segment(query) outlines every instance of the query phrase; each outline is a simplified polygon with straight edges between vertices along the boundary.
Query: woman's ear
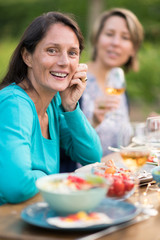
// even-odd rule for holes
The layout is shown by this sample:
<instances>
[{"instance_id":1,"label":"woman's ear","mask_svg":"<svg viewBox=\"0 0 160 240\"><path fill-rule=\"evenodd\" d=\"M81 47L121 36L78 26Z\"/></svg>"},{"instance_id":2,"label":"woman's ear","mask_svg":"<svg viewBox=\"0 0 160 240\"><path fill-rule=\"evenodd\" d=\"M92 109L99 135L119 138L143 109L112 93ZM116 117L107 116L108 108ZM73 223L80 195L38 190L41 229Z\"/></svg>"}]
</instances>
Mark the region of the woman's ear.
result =
<instances>
[{"instance_id":1,"label":"woman's ear","mask_svg":"<svg viewBox=\"0 0 160 240\"><path fill-rule=\"evenodd\" d=\"M28 67L32 67L32 58L31 53L30 53L25 49L27 48L23 48L21 52L22 58L25 63Z\"/></svg>"}]
</instances>

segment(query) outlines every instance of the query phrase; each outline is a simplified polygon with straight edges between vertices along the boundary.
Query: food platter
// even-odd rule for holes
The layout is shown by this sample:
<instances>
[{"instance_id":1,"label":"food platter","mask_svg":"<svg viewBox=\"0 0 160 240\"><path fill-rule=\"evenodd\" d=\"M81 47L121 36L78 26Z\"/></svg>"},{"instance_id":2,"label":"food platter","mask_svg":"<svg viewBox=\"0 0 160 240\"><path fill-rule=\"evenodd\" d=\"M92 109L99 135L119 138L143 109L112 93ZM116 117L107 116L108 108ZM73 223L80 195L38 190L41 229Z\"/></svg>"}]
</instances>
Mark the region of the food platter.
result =
<instances>
[{"instance_id":1,"label":"food platter","mask_svg":"<svg viewBox=\"0 0 160 240\"><path fill-rule=\"evenodd\" d=\"M99 206L94 209L94 213L95 212L106 214L105 215L110 220L102 223L94 224L94 221L91 225L86 224L86 226L83 222L83 224L80 223L75 225L73 224L70 226L60 225L58 226L53 224L49 224L49 219L54 218L58 218L61 216L59 216L49 207L47 203L43 202L38 202L34 204L28 206L24 209L23 209L21 213L21 217L26 223L39 227L56 230L74 231L92 231L98 230L115 225L131 220L139 214L139 210L136 206L132 204L127 202L123 202L115 201L105 198L101 203Z\"/></svg>"}]
</instances>

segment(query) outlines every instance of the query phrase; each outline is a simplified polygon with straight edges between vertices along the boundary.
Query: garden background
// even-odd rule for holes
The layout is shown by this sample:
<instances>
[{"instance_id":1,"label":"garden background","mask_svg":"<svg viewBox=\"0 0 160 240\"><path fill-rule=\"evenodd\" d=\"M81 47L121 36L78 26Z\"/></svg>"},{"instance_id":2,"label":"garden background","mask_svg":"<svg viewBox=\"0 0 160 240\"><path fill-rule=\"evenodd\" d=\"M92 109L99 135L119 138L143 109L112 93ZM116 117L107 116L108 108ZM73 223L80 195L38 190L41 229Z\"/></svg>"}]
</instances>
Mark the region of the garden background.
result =
<instances>
[{"instance_id":1,"label":"garden background","mask_svg":"<svg viewBox=\"0 0 160 240\"><path fill-rule=\"evenodd\" d=\"M81 57L81 62L87 62L90 57L90 49L88 40L90 27L97 15L103 11L115 7L123 7L129 9L135 13L143 25L145 33L145 40L139 53L140 69L138 73L131 72L126 75L127 83L127 88L130 100L131 112L131 121L145 121L145 119L152 110L160 113L160 56L160 0L133 0L135 1L127 0L0 0L0 82L3 77L7 69L9 59L24 30L33 19L44 12L53 11L58 11L72 13L79 24L85 38L85 49Z\"/></svg>"}]
</instances>

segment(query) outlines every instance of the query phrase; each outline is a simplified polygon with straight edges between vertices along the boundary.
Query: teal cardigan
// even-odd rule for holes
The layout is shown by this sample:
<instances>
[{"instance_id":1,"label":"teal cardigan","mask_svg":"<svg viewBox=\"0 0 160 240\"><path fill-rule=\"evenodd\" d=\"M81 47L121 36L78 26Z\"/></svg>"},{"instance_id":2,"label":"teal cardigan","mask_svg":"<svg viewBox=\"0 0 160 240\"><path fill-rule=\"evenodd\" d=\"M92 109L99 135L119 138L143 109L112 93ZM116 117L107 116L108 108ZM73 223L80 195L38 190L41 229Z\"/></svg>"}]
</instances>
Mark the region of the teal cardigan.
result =
<instances>
[{"instance_id":1,"label":"teal cardigan","mask_svg":"<svg viewBox=\"0 0 160 240\"><path fill-rule=\"evenodd\" d=\"M73 112L64 112L62 107L59 93L56 94L48 107L47 111L49 122L49 127L50 139L45 139L42 135L38 117L34 103L25 91L15 84L11 84L11 85L0 90L0 204L7 203L17 203L28 199L35 195L38 191L35 184L37 179L46 175L57 173L59 172L60 156L60 146L65 149L66 153L70 156L72 160L80 163L84 165L100 161L102 156L102 151L99 139L96 133L78 106Z\"/></svg>"}]
</instances>

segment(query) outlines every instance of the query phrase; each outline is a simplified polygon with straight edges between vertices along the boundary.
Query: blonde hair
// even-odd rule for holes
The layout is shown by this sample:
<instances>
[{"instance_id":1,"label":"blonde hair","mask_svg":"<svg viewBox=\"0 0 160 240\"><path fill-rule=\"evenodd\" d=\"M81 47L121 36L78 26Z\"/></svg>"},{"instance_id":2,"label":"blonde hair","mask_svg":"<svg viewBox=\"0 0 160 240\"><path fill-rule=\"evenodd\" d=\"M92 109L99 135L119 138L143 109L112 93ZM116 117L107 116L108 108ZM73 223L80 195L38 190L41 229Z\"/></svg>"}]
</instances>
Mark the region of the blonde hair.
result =
<instances>
[{"instance_id":1,"label":"blonde hair","mask_svg":"<svg viewBox=\"0 0 160 240\"><path fill-rule=\"evenodd\" d=\"M97 54L96 45L99 37L101 33L106 21L112 16L119 16L125 19L126 21L127 26L130 33L131 39L132 42L135 50L135 55L130 57L127 62L128 63L125 63L123 67L126 72L130 70L131 68L133 71L137 71L139 67L138 63L137 54L138 51L141 46L144 36L143 28L137 17L129 10L122 8L114 8L110 10L103 12L97 19L94 25L93 26L91 34L91 38L90 38L93 49L92 58L93 61L95 61Z\"/></svg>"}]
</instances>

